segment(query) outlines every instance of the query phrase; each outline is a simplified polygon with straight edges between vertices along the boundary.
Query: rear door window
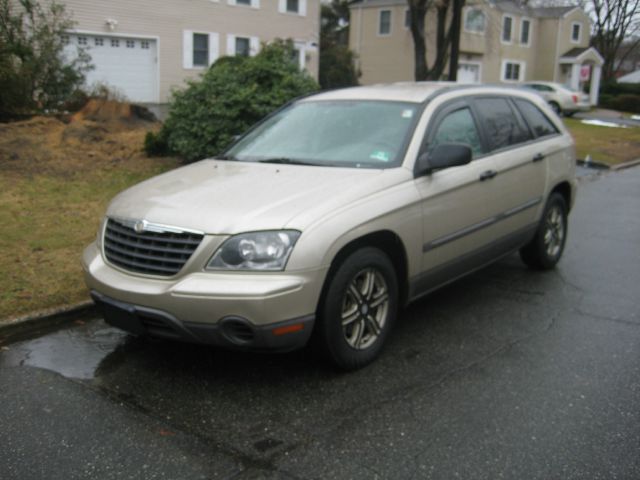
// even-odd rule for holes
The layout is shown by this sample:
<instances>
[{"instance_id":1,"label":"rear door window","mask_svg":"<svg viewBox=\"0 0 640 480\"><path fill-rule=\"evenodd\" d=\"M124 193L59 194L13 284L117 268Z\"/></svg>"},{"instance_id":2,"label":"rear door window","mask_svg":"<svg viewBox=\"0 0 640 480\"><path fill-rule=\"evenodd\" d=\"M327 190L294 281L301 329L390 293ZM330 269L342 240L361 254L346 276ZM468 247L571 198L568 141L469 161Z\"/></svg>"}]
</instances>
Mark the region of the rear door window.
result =
<instances>
[{"instance_id":1,"label":"rear door window","mask_svg":"<svg viewBox=\"0 0 640 480\"><path fill-rule=\"evenodd\" d=\"M558 130L555 126L538 107L526 100L520 99L515 99L515 104L537 137L541 137L558 134Z\"/></svg>"},{"instance_id":2,"label":"rear door window","mask_svg":"<svg viewBox=\"0 0 640 480\"><path fill-rule=\"evenodd\" d=\"M481 118L482 127L486 135L490 150L493 151L498 150L529 141L532 137L531 133L516 115L508 100L504 98L481 98L474 101L477 111Z\"/></svg>"}]
</instances>

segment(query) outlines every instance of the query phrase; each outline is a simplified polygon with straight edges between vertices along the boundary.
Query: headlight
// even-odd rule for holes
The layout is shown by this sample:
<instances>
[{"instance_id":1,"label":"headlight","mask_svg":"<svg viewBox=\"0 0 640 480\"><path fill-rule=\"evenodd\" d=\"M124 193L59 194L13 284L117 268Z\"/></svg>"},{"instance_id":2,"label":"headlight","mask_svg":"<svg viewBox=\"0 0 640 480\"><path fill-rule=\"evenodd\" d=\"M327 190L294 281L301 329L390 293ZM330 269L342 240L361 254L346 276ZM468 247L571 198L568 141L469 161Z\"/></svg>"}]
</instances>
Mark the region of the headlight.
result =
<instances>
[{"instance_id":1,"label":"headlight","mask_svg":"<svg viewBox=\"0 0 640 480\"><path fill-rule=\"evenodd\" d=\"M284 269L290 254L301 232L288 230L286 231L268 231L248 233L236 235L226 240L218 249L208 264L206 269L225 270L246 270L279 271Z\"/></svg>"}]
</instances>

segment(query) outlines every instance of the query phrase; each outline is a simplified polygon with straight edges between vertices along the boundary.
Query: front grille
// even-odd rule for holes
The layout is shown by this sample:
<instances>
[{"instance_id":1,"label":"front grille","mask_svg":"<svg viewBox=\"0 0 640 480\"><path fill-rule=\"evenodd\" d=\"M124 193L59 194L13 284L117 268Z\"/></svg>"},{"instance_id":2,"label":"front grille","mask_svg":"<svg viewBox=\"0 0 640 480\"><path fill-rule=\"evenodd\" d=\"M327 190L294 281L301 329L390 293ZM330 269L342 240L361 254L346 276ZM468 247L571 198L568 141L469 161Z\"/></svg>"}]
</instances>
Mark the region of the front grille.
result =
<instances>
[{"instance_id":1,"label":"front grille","mask_svg":"<svg viewBox=\"0 0 640 480\"><path fill-rule=\"evenodd\" d=\"M113 264L130 271L141 273L165 276L170 276L178 273L191 256L201 242L203 235L189 232L145 231L138 233L131 227L113 219L108 219L104 234L104 250L107 260Z\"/></svg>"}]
</instances>

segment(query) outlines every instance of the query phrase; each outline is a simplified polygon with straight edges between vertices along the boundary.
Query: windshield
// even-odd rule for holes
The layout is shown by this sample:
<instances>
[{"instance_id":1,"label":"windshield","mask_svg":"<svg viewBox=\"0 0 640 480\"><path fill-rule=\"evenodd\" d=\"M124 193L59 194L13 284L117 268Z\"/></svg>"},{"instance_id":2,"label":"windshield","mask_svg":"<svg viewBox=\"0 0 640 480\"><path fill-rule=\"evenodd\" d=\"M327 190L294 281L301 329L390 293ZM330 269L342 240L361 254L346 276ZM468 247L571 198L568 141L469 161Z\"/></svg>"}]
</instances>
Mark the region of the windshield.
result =
<instances>
[{"instance_id":1,"label":"windshield","mask_svg":"<svg viewBox=\"0 0 640 480\"><path fill-rule=\"evenodd\" d=\"M225 153L225 157L243 161L247 161L353 167L386 168L397 166L401 163L406 140L412 131L419 104L379 101L307 101L291 105L266 120Z\"/></svg>"}]
</instances>

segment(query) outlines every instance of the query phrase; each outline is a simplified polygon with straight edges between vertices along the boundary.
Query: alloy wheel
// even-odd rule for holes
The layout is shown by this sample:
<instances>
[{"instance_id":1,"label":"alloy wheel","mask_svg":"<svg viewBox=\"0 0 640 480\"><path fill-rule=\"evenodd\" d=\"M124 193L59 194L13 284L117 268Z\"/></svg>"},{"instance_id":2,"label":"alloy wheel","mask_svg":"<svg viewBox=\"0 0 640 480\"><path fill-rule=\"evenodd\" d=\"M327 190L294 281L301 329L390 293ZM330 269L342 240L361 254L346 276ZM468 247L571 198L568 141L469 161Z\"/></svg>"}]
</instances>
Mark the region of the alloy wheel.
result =
<instances>
[{"instance_id":1,"label":"alloy wheel","mask_svg":"<svg viewBox=\"0 0 640 480\"><path fill-rule=\"evenodd\" d=\"M353 349L362 350L368 348L376 341L385 325L388 316L390 299L387 282L382 274L374 268L366 268L357 273L349 283L343 298L341 314L342 329L346 341Z\"/></svg>"}]
</instances>

